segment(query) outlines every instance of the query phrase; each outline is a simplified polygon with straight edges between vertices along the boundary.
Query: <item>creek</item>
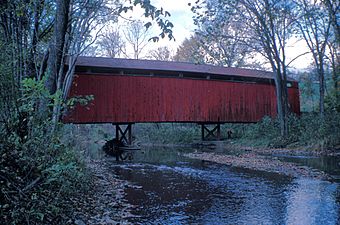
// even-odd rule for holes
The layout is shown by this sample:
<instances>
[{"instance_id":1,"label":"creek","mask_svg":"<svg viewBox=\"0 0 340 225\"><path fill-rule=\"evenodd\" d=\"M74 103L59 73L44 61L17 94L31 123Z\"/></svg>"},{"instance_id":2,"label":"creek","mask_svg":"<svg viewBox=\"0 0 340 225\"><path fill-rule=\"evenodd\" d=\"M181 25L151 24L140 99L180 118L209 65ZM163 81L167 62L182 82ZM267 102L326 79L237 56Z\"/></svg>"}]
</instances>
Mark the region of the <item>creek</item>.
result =
<instances>
[{"instance_id":1,"label":"creek","mask_svg":"<svg viewBox=\"0 0 340 225\"><path fill-rule=\"evenodd\" d=\"M127 203L134 205L132 212L135 216L128 219L130 223L137 224L241 224L340 224L340 157L296 157L280 155L274 156L281 160L292 162L325 171L334 178L330 181L324 181L316 179L300 178L294 178L278 174L232 167L188 158L182 155L186 153L201 151L215 151L213 150L200 150L189 148L175 148L145 147L140 151L135 151L133 161L114 162L110 165L113 175L128 181L132 184L125 189Z\"/></svg>"}]
</instances>

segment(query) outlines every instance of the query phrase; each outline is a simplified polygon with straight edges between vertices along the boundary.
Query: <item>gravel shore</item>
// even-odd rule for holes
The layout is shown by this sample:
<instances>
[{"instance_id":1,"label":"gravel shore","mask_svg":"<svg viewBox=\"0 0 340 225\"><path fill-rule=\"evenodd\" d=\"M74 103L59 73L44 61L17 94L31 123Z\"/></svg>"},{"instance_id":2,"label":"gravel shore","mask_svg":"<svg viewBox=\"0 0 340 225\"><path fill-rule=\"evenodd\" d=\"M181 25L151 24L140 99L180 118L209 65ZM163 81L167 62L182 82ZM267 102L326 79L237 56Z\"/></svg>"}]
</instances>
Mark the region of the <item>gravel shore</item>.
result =
<instances>
[{"instance_id":1,"label":"gravel shore","mask_svg":"<svg viewBox=\"0 0 340 225\"><path fill-rule=\"evenodd\" d=\"M200 153L190 153L184 155L190 158L222 164L230 166L268 172L276 173L294 177L303 177L321 179L326 180L330 178L324 172L317 170L304 166L300 166L294 163L286 162L281 161L274 157L270 157L262 155L255 153L247 153L236 155L230 155L220 154L208 152L204 152Z\"/></svg>"},{"instance_id":2,"label":"gravel shore","mask_svg":"<svg viewBox=\"0 0 340 225\"><path fill-rule=\"evenodd\" d=\"M110 160L106 159L102 159L100 160L87 160L86 164L93 177L91 186L94 187L80 199L75 199L78 203L79 208L76 209L74 215L74 220L68 222L71 224L81 225L90 224L131 224L126 219L133 216L130 212L133 207L132 205L128 204L124 198L125 194L124 189L130 185L127 181L121 180L115 177L113 173L109 169Z\"/></svg>"}]
</instances>

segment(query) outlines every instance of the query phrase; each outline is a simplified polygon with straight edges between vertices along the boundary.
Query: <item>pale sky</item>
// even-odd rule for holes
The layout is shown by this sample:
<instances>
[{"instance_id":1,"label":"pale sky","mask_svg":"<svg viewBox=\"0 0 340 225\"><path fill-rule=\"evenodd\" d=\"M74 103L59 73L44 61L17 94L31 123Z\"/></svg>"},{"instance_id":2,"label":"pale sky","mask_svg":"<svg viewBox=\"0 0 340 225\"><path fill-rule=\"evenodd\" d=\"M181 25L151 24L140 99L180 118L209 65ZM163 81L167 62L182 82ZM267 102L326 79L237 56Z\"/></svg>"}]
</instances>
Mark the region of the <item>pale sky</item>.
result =
<instances>
[{"instance_id":1,"label":"pale sky","mask_svg":"<svg viewBox=\"0 0 340 225\"><path fill-rule=\"evenodd\" d=\"M176 41L170 41L166 38L161 40L157 43L151 43L146 47L145 52L158 47L164 46L168 47L175 53L178 46L182 43L185 38L189 38L194 32L195 26L192 18L194 14L192 13L188 4L189 2L193 2L193 0L151 0L151 3L158 8L163 7L164 10L170 12L171 16L169 19L174 25L173 32ZM288 43L289 48L287 48L287 62L299 55L307 51L308 51L306 44L302 41L293 40ZM301 57L293 62L290 66L298 69L302 69L307 68L311 62L311 58L310 54ZM133 12L129 12L125 17L133 19L139 19L143 21L147 21L143 16L143 10L135 7ZM155 35L159 34L159 30L156 25L150 31Z\"/></svg>"},{"instance_id":2,"label":"pale sky","mask_svg":"<svg viewBox=\"0 0 340 225\"><path fill-rule=\"evenodd\" d=\"M174 26L173 32L176 39L176 44L180 44L186 37L190 37L190 36L193 32L195 28L192 17L195 15L191 12L189 5L188 7L188 2L192 2L192 0L151 0L151 1L155 6L159 8L162 7L171 14L170 20L173 22Z\"/></svg>"},{"instance_id":3,"label":"pale sky","mask_svg":"<svg viewBox=\"0 0 340 225\"><path fill-rule=\"evenodd\" d=\"M195 27L192 20L193 15L188 4L191 0L151 0L151 3L158 8L162 8L170 13L172 17L166 17L174 24L173 33L175 40L168 41L168 38L161 39L156 43L153 42L148 45L145 50L146 52L150 49L156 49L157 47L166 46L175 53L178 46L182 43L185 38L189 38L194 31ZM137 19L145 22L150 20L144 18L142 9L136 6L133 11L122 15L126 18ZM151 36L157 36L160 32L159 28L155 25L150 28ZM124 23L124 19L120 19L120 23Z\"/></svg>"}]
</instances>

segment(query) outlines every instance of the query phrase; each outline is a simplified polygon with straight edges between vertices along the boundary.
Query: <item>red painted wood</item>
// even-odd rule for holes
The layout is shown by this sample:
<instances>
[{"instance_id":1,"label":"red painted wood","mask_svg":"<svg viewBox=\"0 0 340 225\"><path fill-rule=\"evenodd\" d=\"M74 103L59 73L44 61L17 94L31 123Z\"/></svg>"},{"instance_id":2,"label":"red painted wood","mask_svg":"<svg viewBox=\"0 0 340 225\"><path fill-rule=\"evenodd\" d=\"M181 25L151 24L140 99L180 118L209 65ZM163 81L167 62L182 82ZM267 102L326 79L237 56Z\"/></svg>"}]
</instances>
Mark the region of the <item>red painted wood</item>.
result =
<instances>
[{"instance_id":1,"label":"red painted wood","mask_svg":"<svg viewBox=\"0 0 340 225\"><path fill-rule=\"evenodd\" d=\"M73 110L69 110L68 114L62 119L65 123L116 123L139 122L256 122L266 115L274 117L276 114L276 105L275 86L268 84L206 80L178 78L167 78L147 76L101 75L75 75L69 97L83 95L94 95L94 100L86 106L78 106ZM298 88L289 88L289 102L294 112L300 114Z\"/></svg>"}]
</instances>

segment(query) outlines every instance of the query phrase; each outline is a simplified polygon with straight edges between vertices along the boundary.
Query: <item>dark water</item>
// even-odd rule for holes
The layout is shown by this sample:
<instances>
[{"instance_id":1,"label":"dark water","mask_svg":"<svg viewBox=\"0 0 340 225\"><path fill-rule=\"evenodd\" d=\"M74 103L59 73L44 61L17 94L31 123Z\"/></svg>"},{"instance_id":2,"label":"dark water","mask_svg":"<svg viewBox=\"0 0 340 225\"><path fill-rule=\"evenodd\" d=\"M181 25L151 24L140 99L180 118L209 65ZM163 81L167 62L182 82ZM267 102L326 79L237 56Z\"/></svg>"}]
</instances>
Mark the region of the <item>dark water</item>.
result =
<instances>
[{"instance_id":1,"label":"dark water","mask_svg":"<svg viewBox=\"0 0 340 225\"><path fill-rule=\"evenodd\" d=\"M275 174L248 170L231 168L226 166L189 159L183 156L183 153L192 152L194 149L154 148L136 152L133 161L126 163L112 163L112 170L122 179L130 181L134 186L126 188L127 201L131 204L136 206L133 212L137 217L130 218L130 223L153 224L340 224L340 182L336 179L332 182L316 180L292 178ZM318 158L287 158L281 157L285 160L295 161L299 163L321 169L322 165L317 163ZM336 176L339 168L338 159L335 159L333 167L326 163L327 167L324 171L332 172ZM326 160L334 160L333 157Z\"/></svg>"}]
</instances>

